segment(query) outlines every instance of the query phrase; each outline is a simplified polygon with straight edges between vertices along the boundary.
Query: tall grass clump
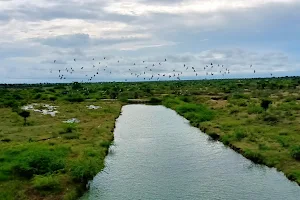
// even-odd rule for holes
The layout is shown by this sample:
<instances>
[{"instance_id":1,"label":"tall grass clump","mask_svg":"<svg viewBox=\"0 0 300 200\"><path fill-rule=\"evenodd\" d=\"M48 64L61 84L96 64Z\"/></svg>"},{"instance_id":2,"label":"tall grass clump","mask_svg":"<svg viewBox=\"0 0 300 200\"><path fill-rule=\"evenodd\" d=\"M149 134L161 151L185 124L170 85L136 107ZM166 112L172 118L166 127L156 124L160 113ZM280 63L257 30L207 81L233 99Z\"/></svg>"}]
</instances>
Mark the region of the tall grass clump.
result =
<instances>
[{"instance_id":1,"label":"tall grass clump","mask_svg":"<svg viewBox=\"0 0 300 200\"><path fill-rule=\"evenodd\" d=\"M49 191L53 192L55 191L59 192L61 189L60 181L59 177L51 174L52 175L35 175L33 178L32 183L34 188L40 191Z\"/></svg>"},{"instance_id":2,"label":"tall grass clump","mask_svg":"<svg viewBox=\"0 0 300 200\"><path fill-rule=\"evenodd\" d=\"M3 166L7 165L6 171L11 173L20 177L30 178L34 175L43 175L48 173L52 173L59 170L64 169L65 165L65 159L68 154L70 150L66 148L58 147L52 149L48 147L32 145L27 148L22 149L22 151L18 151L10 150L5 152L5 160Z\"/></svg>"},{"instance_id":3,"label":"tall grass clump","mask_svg":"<svg viewBox=\"0 0 300 200\"><path fill-rule=\"evenodd\" d=\"M293 158L300 161L300 145L296 146L294 146L291 151L291 154Z\"/></svg>"},{"instance_id":4,"label":"tall grass clump","mask_svg":"<svg viewBox=\"0 0 300 200\"><path fill-rule=\"evenodd\" d=\"M249 115L250 114L258 114L263 113L264 109L262 107L254 105L249 105L247 109Z\"/></svg>"},{"instance_id":5,"label":"tall grass clump","mask_svg":"<svg viewBox=\"0 0 300 200\"><path fill-rule=\"evenodd\" d=\"M249 159L253 161L255 163L259 164L263 164L265 163L265 159L260 153L252 151L253 150L246 149L244 152L244 156Z\"/></svg>"},{"instance_id":6,"label":"tall grass clump","mask_svg":"<svg viewBox=\"0 0 300 200\"><path fill-rule=\"evenodd\" d=\"M104 166L103 159L102 161L98 159L78 159L80 160L73 161L70 167L71 174L73 179L77 182L86 183L90 180L105 167Z\"/></svg>"},{"instance_id":7,"label":"tall grass clump","mask_svg":"<svg viewBox=\"0 0 300 200\"><path fill-rule=\"evenodd\" d=\"M199 123L212 120L214 117L214 112L206 106L205 105L188 103L184 103L184 104L177 107L176 110L179 114L183 116L187 119L194 125L199 125Z\"/></svg>"}]
</instances>

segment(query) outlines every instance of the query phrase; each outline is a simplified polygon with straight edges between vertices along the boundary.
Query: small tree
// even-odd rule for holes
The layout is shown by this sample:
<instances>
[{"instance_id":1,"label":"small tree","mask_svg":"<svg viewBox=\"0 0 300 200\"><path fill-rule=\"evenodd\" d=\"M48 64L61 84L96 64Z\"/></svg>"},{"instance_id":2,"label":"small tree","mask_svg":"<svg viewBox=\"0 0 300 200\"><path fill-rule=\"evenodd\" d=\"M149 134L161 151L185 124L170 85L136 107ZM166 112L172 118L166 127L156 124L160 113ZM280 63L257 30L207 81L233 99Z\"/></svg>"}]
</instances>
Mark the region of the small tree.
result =
<instances>
[{"instance_id":1,"label":"small tree","mask_svg":"<svg viewBox=\"0 0 300 200\"><path fill-rule=\"evenodd\" d=\"M25 110L21 110L23 111L18 112L19 115L24 118L24 124L25 126L27 122L27 118L30 116L30 112Z\"/></svg>"},{"instance_id":2,"label":"small tree","mask_svg":"<svg viewBox=\"0 0 300 200\"><path fill-rule=\"evenodd\" d=\"M269 105L273 102L271 100L265 99L263 101L262 99L261 106L265 111L269 108Z\"/></svg>"}]
</instances>

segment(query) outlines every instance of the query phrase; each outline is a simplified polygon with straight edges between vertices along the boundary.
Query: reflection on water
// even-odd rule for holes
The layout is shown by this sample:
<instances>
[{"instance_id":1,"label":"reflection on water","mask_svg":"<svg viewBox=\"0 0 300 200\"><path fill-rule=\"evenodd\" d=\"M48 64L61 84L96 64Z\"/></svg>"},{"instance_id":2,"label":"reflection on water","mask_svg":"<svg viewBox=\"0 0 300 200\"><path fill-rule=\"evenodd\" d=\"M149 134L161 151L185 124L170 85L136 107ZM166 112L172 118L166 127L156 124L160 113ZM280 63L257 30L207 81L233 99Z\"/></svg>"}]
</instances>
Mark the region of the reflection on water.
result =
<instances>
[{"instance_id":1,"label":"reflection on water","mask_svg":"<svg viewBox=\"0 0 300 200\"><path fill-rule=\"evenodd\" d=\"M187 120L179 116L173 111L162 106L129 105L123 107L123 112L117 121L115 132L115 140L106 159L106 165L105 172L99 173L91 183L90 190L82 199L126 200L143 199L158 199L162 200L187 199L248 199L297 200L300 196L300 187L286 179L283 174L269 168L255 165L251 162L219 142L209 141L208 136L188 124Z\"/></svg>"}]
</instances>

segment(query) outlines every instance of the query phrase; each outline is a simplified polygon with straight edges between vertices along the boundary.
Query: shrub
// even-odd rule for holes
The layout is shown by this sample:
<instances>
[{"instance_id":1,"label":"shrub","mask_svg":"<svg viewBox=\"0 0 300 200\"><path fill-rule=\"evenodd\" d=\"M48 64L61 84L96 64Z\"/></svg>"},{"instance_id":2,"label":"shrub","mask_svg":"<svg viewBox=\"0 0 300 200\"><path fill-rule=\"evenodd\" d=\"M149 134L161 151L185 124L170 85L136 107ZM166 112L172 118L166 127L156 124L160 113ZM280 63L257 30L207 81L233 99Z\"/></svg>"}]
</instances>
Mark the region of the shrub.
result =
<instances>
[{"instance_id":1,"label":"shrub","mask_svg":"<svg viewBox=\"0 0 300 200\"><path fill-rule=\"evenodd\" d=\"M109 148L109 147L111 144L111 142L109 141L101 141L100 144L100 146L105 148Z\"/></svg>"},{"instance_id":2,"label":"shrub","mask_svg":"<svg viewBox=\"0 0 300 200\"><path fill-rule=\"evenodd\" d=\"M263 115L263 121L273 124L279 122L279 118L277 116L270 114L267 113Z\"/></svg>"},{"instance_id":3,"label":"shrub","mask_svg":"<svg viewBox=\"0 0 300 200\"><path fill-rule=\"evenodd\" d=\"M176 110L179 114L183 116L189 120L193 123L197 123L196 124L201 122L208 121L212 120L214 118L214 114L212 110L205 106L200 104L196 104L186 103L182 105L177 107Z\"/></svg>"},{"instance_id":4,"label":"shrub","mask_svg":"<svg viewBox=\"0 0 300 200\"><path fill-rule=\"evenodd\" d=\"M264 164L264 158L260 153L251 151L252 150L247 149L244 153L245 157L251 160L255 163L260 164Z\"/></svg>"},{"instance_id":5,"label":"shrub","mask_svg":"<svg viewBox=\"0 0 300 200\"><path fill-rule=\"evenodd\" d=\"M249 95L248 95L241 93L236 93L232 95L232 98L235 99L249 99Z\"/></svg>"},{"instance_id":6,"label":"shrub","mask_svg":"<svg viewBox=\"0 0 300 200\"><path fill-rule=\"evenodd\" d=\"M57 97L55 96L51 96L50 95L49 100L53 101L57 100Z\"/></svg>"},{"instance_id":7,"label":"shrub","mask_svg":"<svg viewBox=\"0 0 300 200\"><path fill-rule=\"evenodd\" d=\"M103 168L104 167L103 162L98 159L91 159L93 160L88 159L84 158L86 159L80 159L72 162L70 169L72 177L75 181L79 182L86 183L93 178L96 174L100 172Z\"/></svg>"},{"instance_id":8,"label":"shrub","mask_svg":"<svg viewBox=\"0 0 300 200\"><path fill-rule=\"evenodd\" d=\"M37 93L34 97L34 99L39 99L43 96L42 95L41 93Z\"/></svg>"},{"instance_id":9,"label":"shrub","mask_svg":"<svg viewBox=\"0 0 300 200\"><path fill-rule=\"evenodd\" d=\"M18 112L19 115L24 118L24 125L26 125L27 119L30 115L30 112L25 110L20 110L22 111Z\"/></svg>"},{"instance_id":10,"label":"shrub","mask_svg":"<svg viewBox=\"0 0 300 200\"><path fill-rule=\"evenodd\" d=\"M261 101L261 107L265 110L266 110L270 107L268 106L273 102L271 100L265 99Z\"/></svg>"},{"instance_id":11,"label":"shrub","mask_svg":"<svg viewBox=\"0 0 300 200\"><path fill-rule=\"evenodd\" d=\"M30 178L34 175L42 175L48 173L52 173L65 167L64 159L69 151L65 148L61 148L57 147L55 149L51 149L43 147L37 147L33 146L28 149L21 152L15 157L14 158L14 163L12 167L12 172L17 175L23 177Z\"/></svg>"},{"instance_id":12,"label":"shrub","mask_svg":"<svg viewBox=\"0 0 300 200\"><path fill-rule=\"evenodd\" d=\"M232 135L226 134L228 135L223 135L220 140L226 145L228 145L232 143L233 139Z\"/></svg>"},{"instance_id":13,"label":"shrub","mask_svg":"<svg viewBox=\"0 0 300 200\"><path fill-rule=\"evenodd\" d=\"M47 191L54 191L61 190L60 180L58 176L50 175L45 176L41 175L37 175L33 177L32 183L34 188L38 190Z\"/></svg>"},{"instance_id":14,"label":"shrub","mask_svg":"<svg viewBox=\"0 0 300 200\"><path fill-rule=\"evenodd\" d=\"M300 146L298 145L299 146L294 146L291 150L291 154L293 158L300 161Z\"/></svg>"},{"instance_id":15,"label":"shrub","mask_svg":"<svg viewBox=\"0 0 300 200\"><path fill-rule=\"evenodd\" d=\"M150 99L149 103L156 104L158 104L162 102L162 100L158 98L153 97L151 98Z\"/></svg>"},{"instance_id":16,"label":"shrub","mask_svg":"<svg viewBox=\"0 0 300 200\"><path fill-rule=\"evenodd\" d=\"M188 103L191 102L190 97L186 96L180 96L179 98L180 100Z\"/></svg>"},{"instance_id":17,"label":"shrub","mask_svg":"<svg viewBox=\"0 0 300 200\"><path fill-rule=\"evenodd\" d=\"M235 130L234 135L236 140L239 141L240 141L246 137L247 137L247 134L242 130Z\"/></svg>"},{"instance_id":18,"label":"shrub","mask_svg":"<svg viewBox=\"0 0 300 200\"><path fill-rule=\"evenodd\" d=\"M63 124L62 127L63 131L62 129L59 133L61 134L72 133L76 131L77 131L77 125L73 123L66 123L68 124Z\"/></svg>"},{"instance_id":19,"label":"shrub","mask_svg":"<svg viewBox=\"0 0 300 200\"><path fill-rule=\"evenodd\" d=\"M259 114L263 112L263 108L259 106L254 105L250 105L249 107L248 105L248 114Z\"/></svg>"},{"instance_id":20,"label":"shrub","mask_svg":"<svg viewBox=\"0 0 300 200\"><path fill-rule=\"evenodd\" d=\"M79 95L70 95L67 97L66 98L67 101L72 102L81 102L85 100L85 98L81 95L77 94Z\"/></svg>"}]
</instances>

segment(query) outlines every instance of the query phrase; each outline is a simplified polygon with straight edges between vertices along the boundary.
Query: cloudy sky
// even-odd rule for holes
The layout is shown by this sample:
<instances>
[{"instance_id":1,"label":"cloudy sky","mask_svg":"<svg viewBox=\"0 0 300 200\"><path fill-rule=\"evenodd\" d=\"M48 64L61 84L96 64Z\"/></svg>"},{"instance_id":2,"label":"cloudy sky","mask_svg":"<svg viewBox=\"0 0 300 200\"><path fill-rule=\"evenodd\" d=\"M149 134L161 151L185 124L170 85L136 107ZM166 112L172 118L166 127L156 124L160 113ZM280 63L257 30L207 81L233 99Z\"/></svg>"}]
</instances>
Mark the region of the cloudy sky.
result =
<instances>
[{"instance_id":1,"label":"cloudy sky","mask_svg":"<svg viewBox=\"0 0 300 200\"><path fill-rule=\"evenodd\" d=\"M231 77L266 77L271 73L275 76L300 75L300 0L121 0L0 0L0 83L84 81L99 69L99 74L92 80L96 81L143 80L143 72L155 64L152 71L146 71L146 75L168 74L183 72L182 79L192 79ZM223 77L224 69L218 68L218 64L223 65L231 71ZM213 62L215 67L205 71L203 67ZM65 75L66 79L59 79L59 68ZM65 71L72 67L75 71L71 74ZM131 74L141 74L139 78L135 78ZM196 70L198 76L193 72L192 67ZM215 74L207 76L206 72ZM190 69L183 68L184 64Z\"/></svg>"}]
</instances>

